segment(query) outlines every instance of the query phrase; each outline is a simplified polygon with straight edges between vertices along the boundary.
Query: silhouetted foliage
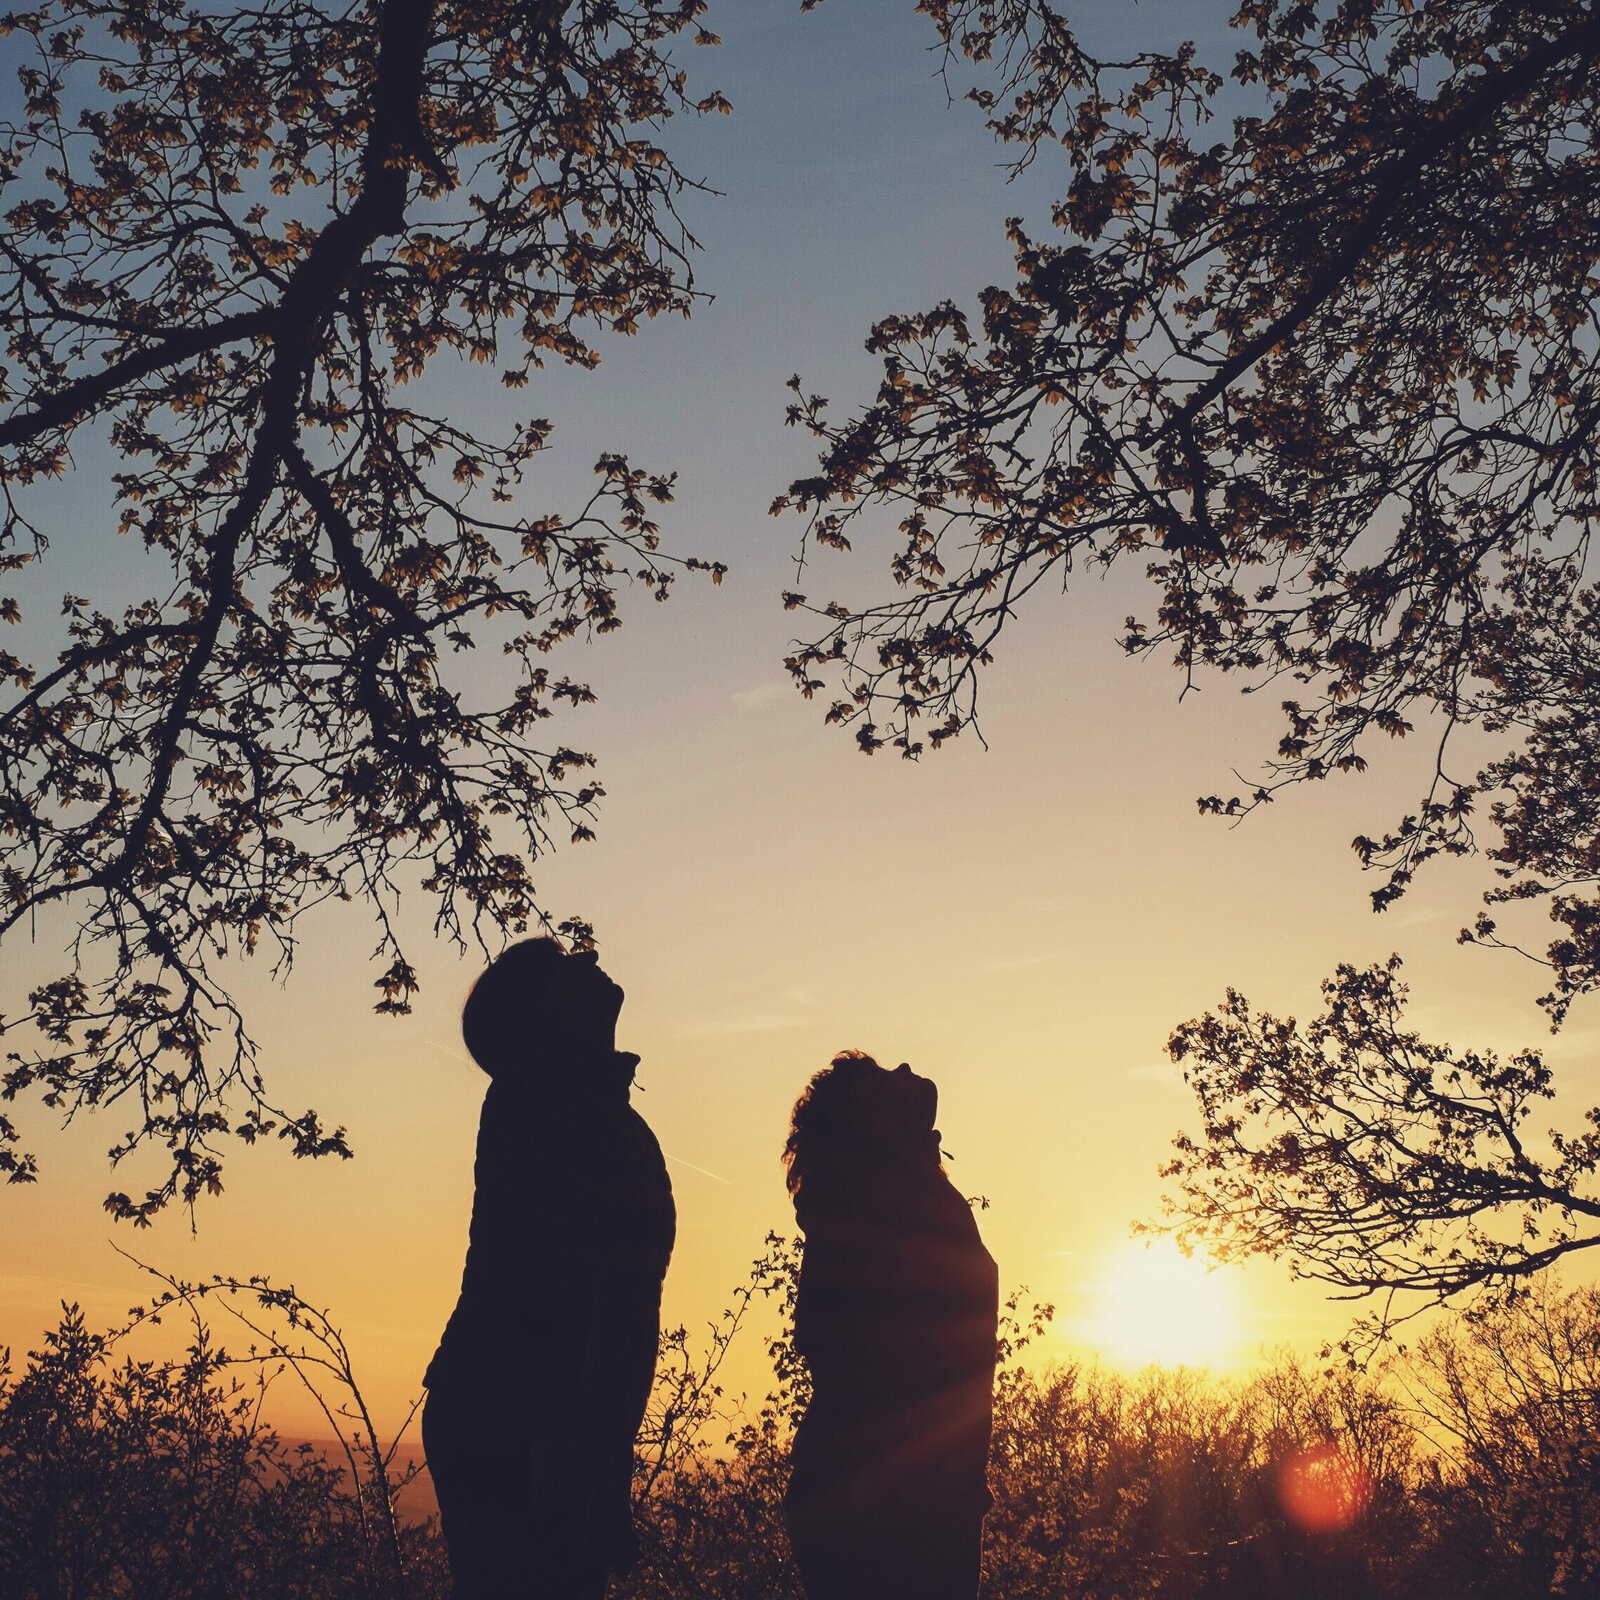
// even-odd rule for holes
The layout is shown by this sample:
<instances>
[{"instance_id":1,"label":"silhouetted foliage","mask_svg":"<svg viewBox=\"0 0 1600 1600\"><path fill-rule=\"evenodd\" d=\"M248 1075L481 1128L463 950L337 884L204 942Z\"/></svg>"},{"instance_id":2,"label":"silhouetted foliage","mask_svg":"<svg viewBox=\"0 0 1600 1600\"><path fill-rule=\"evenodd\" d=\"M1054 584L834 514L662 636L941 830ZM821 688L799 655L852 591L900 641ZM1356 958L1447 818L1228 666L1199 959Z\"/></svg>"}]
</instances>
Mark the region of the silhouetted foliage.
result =
<instances>
[{"instance_id":1,"label":"silhouetted foliage","mask_svg":"<svg viewBox=\"0 0 1600 1600\"><path fill-rule=\"evenodd\" d=\"M900 519L891 567L900 595L855 609L788 598L829 621L788 663L805 694L842 686L828 714L871 752L887 743L912 757L972 722L979 678L1009 620L1033 590L1130 563L1151 580L1152 602L1126 624L1129 653L1170 650L1188 683L1215 669L1260 692L1284 684L1287 728L1253 795L1202 800L1202 809L1234 817L1293 782L1363 768L1371 744L1428 725L1438 747L1433 779L1417 808L1357 851L1388 876L1374 903L1389 905L1429 857L1474 849L1474 816L1487 806L1503 901L1545 900L1562 933L1548 947L1553 1017L1600 981L1600 836L1595 812L1600 598L1588 569L1600 397L1594 314L1600 241L1600 18L1580 0L1514 6L1477 0L1248 0L1232 9L1240 46L1227 80L1187 47L1117 62L1095 59L1049 0L925 0L952 66L984 64L972 98L1021 166L1060 173L1046 234L1013 218L1016 282L984 290L977 318L952 303L878 322L866 346L884 361L876 399L842 423L796 381L790 419L824 441L820 467L775 503L809 514L808 542L845 550L880 509ZM1507 737L1508 752L1472 772L1447 759L1449 731L1466 724ZM1499 940L1488 916L1463 937Z\"/></svg>"},{"instance_id":2,"label":"silhouetted foliage","mask_svg":"<svg viewBox=\"0 0 1600 1600\"><path fill-rule=\"evenodd\" d=\"M1411 1496L1414 1436L1402 1406L1363 1377L1323 1378L1285 1360L1241 1387L1219 1384L1196 1371L1152 1369L1132 1380L1079 1364L1005 1370L998 1387L991 1484L997 1500L986 1527L984 1596L1039 1600L1060 1595L1174 1600L1399 1593L1422 1529ZM1286 1512L1286 1482L1308 1472L1325 1493L1323 1527L1298 1527Z\"/></svg>"},{"instance_id":3,"label":"silhouetted foliage","mask_svg":"<svg viewBox=\"0 0 1600 1600\"><path fill-rule=\"evenodd\" d=\"M496 364L513 394L547 361L594 366L594 336L691 308L690 239L674 210L685 181L655 137L674 112L728 109L718 94L692 100L669 49L682 34L706 44L702 0L371 0L343 10L279 0L252 7L50 0L0 20L21 101L0 128L0 322L8 352L0 378L0 571L40 561L61 513L49 492L81 453L108 460L116 530L147 549L149 594L114 615L68 594L65 650L45 669L0 652L0 674L16 691L0 715L0 934L59 906L78 924L65 971L30 996L47 1048L11 1056L4 1099L33 1086L65 1113L121 1101L137 1108L113 1161L146 1144L166 1147L170 1170L140 1199L112 1194L111 1212L143 1223L169 1199L219 1189L224 1138L287 1138L298 1156L349 1155L343 1133L270 1104L222 960L264 948L286 969L301 912L328 901L364 900L378 921L379 1011L405 1012L417 980L390 919L395 891L419 881L446 936L545 922L528 870L558 834L585 839L599 790L588 755L540 731L557 706L593 696L545 660L565 640L618 627L619 589L634 583L663 599L681 568L722 569L661 554L653 508L672 497L672 479L603 454L592 499L573 514L532 514L517 505L519 484L552 430L531 408L488 437L414 381L465 360ZM474 704L451 660L481 639L510 657L503 703ZM23 1182L36 1172L10 1119L0 1116L0 1170Z\"/></svg>"},{"instance_id":4,"label":"silhouetted foliage","mask_svg":"<svg viewBox=\"0 0 1600 1600\"><path fill-rule=\"evenodd\" d=\"M172 1365L132 1358L113 1364L115 1338L87 1333L79 1310L72 1306L18 1379L0 1370L0 1593L10 1600L76 1595L143 1600L264 1600L396 1593L393 1562L374 1546L361 1493L350 1490L348 1476L316 1449L286 1446L260 1416L267 1382L240 1383L234 1361L200 1323L185 1359ZM423 1529L397 1529L393 1554L413 1569L412 1595L441 1594L442 1556Z\"/></svg>"},{"instance_id":5,"label":"silhouetted foliage","mask_svg":"<svg viewBox=\"0 0 1600 1600\"><path fill-rule=\"evenodd\" d=\"M358 1381L349 1348L330 1312L307 1301L292 1285L279 1286L260 1276L243 1279L220 1275L190 1283L135 1261L163 1286L148 1303L133 1307L118 1337L181 1313L193 1324L196 1348L209 1345L208 1306L238 1326L250 1339L243 1353L216 1350L214 1370L253 1375L257 1390L256 1407L274 1378L291 1373L320 1411L341 1467L323 1465L328 1515L347 1526L362 1587L382 1592L405 1592L420 1550L424 1570L443 1572L442 1554L402 1523L399 1497L423 1470L417 1461L399 1462L399 1448L421 1402L414 1404L387 1447L383 1443ZM240 1393L239 1378L233 1376L228 1395Z\"/></svg>"},{"instance_id":6,"label":"silhouetted foliage","mask_svg":"<svg viewBox=\"0 0 1600 1600\"><path fill-rule=\"evenodd\" d=\"M1223 1383L1186 1369L1124 1377L1080 1364L1039 1364L1039 1342L1054 1314L1011 1297L1002 1320L982 1593L985 1600L1527 1600L1595 1592L1600 1500L1593 1465L1600 1450L1600 1293L1559 1294L1547 1285L1509 1307L1442 1325L1387 1377L1314 1370L1283 1357L1244 1383ZM118 1335L91 1336L73 1309L19 1378L0 1370L0 1596L18 1600L69 1593L444 1600L443 1548L434 1525L396 1522L394 1547L371 1514L373 1480L361 1461L284 1448L261 1419L264 1378L286 1361L329 1357L338 1331L294 1292L243 1279L169 1286L146 1313L197 1312L190 1352L176 1363L113 1362ZM797 1250L774 1235L705 1345L668 1333L634 1479L642 1562L612 1593L638 1600L803 1600L784 1538L781 1506L795 1406L787 1323L769 1342L780 1384L758 1408L722 1395L717 1370L757 1300L792 1296ZM255 1350L238 1358L222 1350L205 1326L207 1308L253 1323ZM343 1355L304 1373L332 1379L328 1410L335 1419L359 1396Z\"/></svg>"},{"instance_id":7,"label":"silhouetted foliage","mask_svg":"<svg viewBox=\"0 0 1600 1600\"><path fill-rule=\"evenodd\" d=\"M1199 1100L1204 1125L1198 1139L1180 1134L1177 1157L1161 1170L1177 1187L1168 1204L1181 1235L1225 1259L1258 1253L1287 1260L1296 1274L1324 1282L1348 1297L1378 1296L1378 1309L1356 1328L1362 1342L1384 1338L1396 1316L1416 1314L1417 1302L1395 1296L1423 1296L1422 1306L1475 1290L1503 1291L1600 1242L1600 1107L1588 1111L1586 1132L1549 1135L1550 1150L1527 1118L1552 1092L1550 1070L1531 1049L1506 1059L1427 1043L1403 1026L1406 990L1396 959L1364 970L1344 965L1323 987L1326 1010L1306 1026L1256 1011L1232 989L1221 1009L1179 1027L1168 1044Z\"/></svg>"},{"instance_id":8,"label":"silhouetted foliage","mask_svg":"<svg viewBox=\"0 0 1600 1600\"><path fill-rule=\"evenodd\" d=\"M1544 1280L1513 1304L1434 1329L1405 1368L1434 1447L1440 1451L1437 1485L1423 1489L1437 1501L1435 1546L1442 1577L1457 1594L1504 1600L1539 1600L1546 1595L1589 1595L1600 1591L1600 1295L1590 1286L1564 1295Z\"/></svg>"},{"instance_id":9,"label":"silhouetted foliage","mask_svg":"<svg viewBox=\"0 0 1600 1600\"><path fill-rule=\"evenodd\" d=\"M789 1473L788 1453L794 1422L810 1396L807 1375L792 1346L792 1316L800 1256L800 1241L769 1233L764 1252L718 1322L710 1326L704 1353L693 1350L682 1327L663 1337L655 1394L638 1441L634 1515L641 1557L638 1567L612 1592L642 1600L671 1600L682 1595L724 1600L805 1600L785 1536L782 1500ZM725 1395L715 1379L722 1360L758 1298L775 1302L782 1319L779 1331L766 1339L775 1385L758 1406Z\"/></svg>"}]
</instances>

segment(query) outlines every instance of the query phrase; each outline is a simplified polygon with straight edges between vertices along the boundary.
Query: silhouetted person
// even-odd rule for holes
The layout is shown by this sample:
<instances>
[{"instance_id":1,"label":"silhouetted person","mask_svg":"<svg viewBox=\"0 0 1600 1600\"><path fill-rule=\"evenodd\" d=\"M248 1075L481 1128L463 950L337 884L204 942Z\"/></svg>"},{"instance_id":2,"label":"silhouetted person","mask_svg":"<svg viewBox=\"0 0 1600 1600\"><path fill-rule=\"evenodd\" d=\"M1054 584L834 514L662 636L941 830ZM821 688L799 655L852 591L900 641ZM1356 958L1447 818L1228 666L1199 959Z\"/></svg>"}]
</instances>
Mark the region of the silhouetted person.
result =
<instances>
[{"instance_id":1,"label":"silhouetted person","mask_svg":"<svg viewBox=\"0 0 1600 1600\"><path fill-rule=\"evenodd\" d=\"M968 1205L942 1172L935 1119L937 1087L903 1065L890 1073L859 1052L847 1052L814 1078L795 1107L784 1159L805 1246L795 1307L794 1340L810 1371L814 1393L797 1431L785 1508L792 1547L809 1600L972 1600L978 1586L982 1519L991 1501L986 1485L998 1312L997 1274Z\"/></svg>"},{"instance_id":2,"label":"silhouetted person","mask_svg":"<svg viewBox=\"0 0 1600 1600\"><path fill-rule=\"evenodd\" d=\"M490 1077L478 1135L470 1240L459 1299L429 1369L422 1431L458 1600L593 1600L605 1592L608 1570L627 1571L634 1555L630 1491L633 1446L651 1388L657 1351L660 1295L676 1231L671 1188L657 1140L628 1101L637 1056L616 1051L613 1035L624 992L599 969L593 952L569 955L551 938L511 946L477 981L463 1011L463 1035L471 1055Z\"/></svg>"}]
</instances>

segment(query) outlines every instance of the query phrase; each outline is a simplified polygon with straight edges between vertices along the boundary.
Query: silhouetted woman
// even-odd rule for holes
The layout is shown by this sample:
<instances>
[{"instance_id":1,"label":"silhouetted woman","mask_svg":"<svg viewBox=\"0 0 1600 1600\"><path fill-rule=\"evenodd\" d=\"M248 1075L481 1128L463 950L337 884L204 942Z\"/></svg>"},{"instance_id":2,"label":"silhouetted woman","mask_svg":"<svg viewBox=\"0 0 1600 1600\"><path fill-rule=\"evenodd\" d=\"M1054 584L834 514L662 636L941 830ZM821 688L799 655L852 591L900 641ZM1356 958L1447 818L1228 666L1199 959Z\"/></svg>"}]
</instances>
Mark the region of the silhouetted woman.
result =
<instances>
[{"instance_id":1,"label":"silhouetted woman","mask_svg":"<svg viewBox=\"0 0 1600 1600\"><path fill-rule=\"evenodd\" d=\"M551 938L513 945L480 976L463 1010L466 1047L489 1077L478 1136L471 1232L459 1300L428 1371L423 1433L457 1600L591 1600L604 1594L608 1570L627 1571L633 1557L630 1487L633 1443L646 1406L656 1360L661 1288L674 1240L676 1213L658 1141L628 1102L637 1056L616 1051L614 1034L624 992L601 971L592 952L568 954Z\"/></svg>"},{"instance_id":2,"label":"silhouetted woman","mask_svg":"<svg viewBox=\"0 0 1600 1600\"><path fill-rule=\"evenodd\" d=\"M813 1079L795 1107L785 1154L790 1189L805 1243L795 1311L794 1342L810 1371L814 1393L797 1432L785 1509L792 1547L809 1600L972 1600L978 1586L982 1518L991 1501L986 1486L998 1304L997 1274L968 1206L943 1173L936 1128L937 1087L903 1065L890 1072L859 1052L848 1052Z\"/></svg>"}]
</instances>

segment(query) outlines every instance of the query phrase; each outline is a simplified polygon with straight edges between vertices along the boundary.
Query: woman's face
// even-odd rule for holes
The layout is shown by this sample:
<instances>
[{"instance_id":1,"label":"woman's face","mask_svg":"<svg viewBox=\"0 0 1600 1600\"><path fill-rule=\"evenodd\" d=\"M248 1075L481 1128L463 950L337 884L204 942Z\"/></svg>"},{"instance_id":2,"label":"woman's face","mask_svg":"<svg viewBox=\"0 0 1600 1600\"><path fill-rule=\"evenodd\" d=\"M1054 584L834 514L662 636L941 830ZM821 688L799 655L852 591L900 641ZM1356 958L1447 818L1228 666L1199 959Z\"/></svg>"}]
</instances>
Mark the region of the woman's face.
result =
<instances>
[{"instance_id":1,"label":"woman's face","mask_svg":"<svg viewBox=\"0 0 1600 1600\"><path fill-rule=\"evenodd\" d=\"M861 1110L864 1122L882 1127L887 1131L928 1131L934 1127L937 1109L937 1086L932 1080L914 1073L906 1063L892 1070L880 1069L865 1076L860 1084Z\"/></svg>"}]
</instances>

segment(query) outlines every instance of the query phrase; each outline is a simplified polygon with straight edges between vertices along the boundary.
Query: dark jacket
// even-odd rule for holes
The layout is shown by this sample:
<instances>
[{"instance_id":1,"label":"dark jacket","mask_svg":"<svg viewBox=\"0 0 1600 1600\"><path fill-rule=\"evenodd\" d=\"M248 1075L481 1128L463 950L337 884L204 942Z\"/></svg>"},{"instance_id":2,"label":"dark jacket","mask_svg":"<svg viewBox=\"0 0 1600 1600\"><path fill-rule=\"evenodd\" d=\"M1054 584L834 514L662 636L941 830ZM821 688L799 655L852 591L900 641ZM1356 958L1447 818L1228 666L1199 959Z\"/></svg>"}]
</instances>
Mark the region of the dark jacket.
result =
<instances>
[{"instance_id":1,"label":"dark jacket","mask_svg":"<svg viewBox=\"0 0 1600 1600\"><path fill-rule=\"evenodd\" d=\"M981 1518L990 1501L986 1485L998 1308L998 1273L979 1236L970 1208L933 1160L921 1158L843 1173L810 1175L799 1215L806 1241L795 1309L794 1342L812 1374L813 1396L795 1438L788 1506L791 1523L814 1531L891 1519Z\"/></svg>"},{"instance_id":2,"label":"dark jacket","mask_svg":"<svg viewBox=\"0 0 1600 1600\"><path fill-rule=\"evenodd\" d=\"M497 1426L519 1429L563 1454L628 1459L650 1392L657 1351L661 1289L676 1234L674 1202L660 1147L645 1121L629 1105L625 1080L577 1072L496 1077L485 1094L475 1161L475 1195L460 1297L424 1380L431 1390L471 1388L497 1407Z\"/></svg>"}]
</instances>

